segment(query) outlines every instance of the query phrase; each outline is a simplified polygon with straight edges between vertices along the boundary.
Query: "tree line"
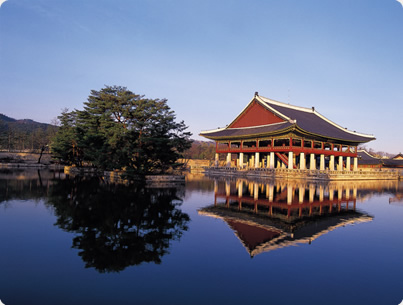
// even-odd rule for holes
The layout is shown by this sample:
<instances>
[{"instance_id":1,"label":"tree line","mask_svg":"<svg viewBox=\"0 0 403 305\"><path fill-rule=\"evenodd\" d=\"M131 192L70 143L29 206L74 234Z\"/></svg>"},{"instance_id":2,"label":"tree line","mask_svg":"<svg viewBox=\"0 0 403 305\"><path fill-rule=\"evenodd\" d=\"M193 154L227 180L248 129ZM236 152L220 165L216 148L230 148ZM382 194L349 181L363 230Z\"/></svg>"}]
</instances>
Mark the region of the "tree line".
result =
<instances>
[{"instance_id":1,"label":"tree line","mask_svg":"<svg viewBox=\"0 0 403 305\"><path fill-rule=\"evenodd\" d=\"M6 116L0 113L0 150L5 151L28 151L33 152L42 150L43 147L48 147L52 139L55 135L57 131L57 126L49 124L38 123L31 120L17 120Z\"/></svg>"}]
</instances>

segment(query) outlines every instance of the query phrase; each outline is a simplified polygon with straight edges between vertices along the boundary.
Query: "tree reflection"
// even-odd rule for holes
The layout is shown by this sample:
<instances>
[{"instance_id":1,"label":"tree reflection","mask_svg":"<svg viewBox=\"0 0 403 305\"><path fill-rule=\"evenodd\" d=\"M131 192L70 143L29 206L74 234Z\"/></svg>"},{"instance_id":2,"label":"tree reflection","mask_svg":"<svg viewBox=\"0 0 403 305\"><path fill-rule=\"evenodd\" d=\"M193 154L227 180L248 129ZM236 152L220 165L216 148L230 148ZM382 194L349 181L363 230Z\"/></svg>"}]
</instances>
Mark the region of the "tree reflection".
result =
<instances>
[{"instance_id":1,"label":"tree reflection","mask_svg":"<svg viewBox=\"0 0 403 305\"><path fill-rule=\"evenodd\" d=\"M182 201L177 195L177 189L173 188L165 189L146 188L136 185L110 185L100 182L98 178L75 177L64 180L59 180L54 184L48 202L53 206L57 219L56 225L68 232L74 232L73 247L80 250L79 254L88 267L96 268L100 272L115 272L120 271L131 265L138 265L145 262L161 263L162 256L168 253L171 240L178 240L184 231L188 229L189 216L181 211L178 207Z\"/></svg>"}]
</instances>

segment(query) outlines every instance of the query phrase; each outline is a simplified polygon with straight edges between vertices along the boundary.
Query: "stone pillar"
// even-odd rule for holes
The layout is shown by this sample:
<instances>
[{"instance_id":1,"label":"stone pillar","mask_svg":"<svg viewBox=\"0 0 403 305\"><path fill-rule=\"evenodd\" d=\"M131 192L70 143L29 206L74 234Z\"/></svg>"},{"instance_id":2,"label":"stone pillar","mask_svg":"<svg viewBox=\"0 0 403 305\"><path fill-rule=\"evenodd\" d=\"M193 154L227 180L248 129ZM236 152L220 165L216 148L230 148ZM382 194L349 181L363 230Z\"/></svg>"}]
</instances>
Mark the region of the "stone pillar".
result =
<instances>
[{"instance_id":1,"label":"stone pillar","mask_svg":"<svg viewBox=\"0 0 403 305\"><path fill-rule=\"evenodd\" d=\"M349 157L347 157L346 164L346 170L349 171L351 170L351 158Z\"/></svg>"},{"instance_id":2,"label":"stone pillar","mask_svg":"<svg viewBox=\"0 0 403 305\"><path fill-rule=\"evenodd\" d=\"M239 162L239 167L242 168L243 168L244 155L245 154L241 153L239 155L239 160L238 164Z\"/></svg>"},{"instance_id":3,"label":"stone pillar","mask_svg":"<svg viewBox=\"0 0 403 305\"><path fill-rule=\"evenodd\" d=\"M231 167L231 153L228 153L227 156L226 165L227 167Z\"/></svg>"},{"instance_id":4,"label":"stone pillar","mask_svg":"<svg viewBox=\"0 0 403 305\"><path fill-rule=\"evenodd\" d=\"M299 202L301 205L304 201L305 193L305 187L299 187Z\"/></svg>"},{"instance_id":5,"label":"stone pillar","mask_svg":"<svg viewBox=\"0 0 403 305\"><path fill-rule=\"evenodd\" d=\"M305 170L306 166L305 153L300 153L300 168L301 170Z\"/></svg>"},{"instance_id":6,"label":"stone pillar","mask_svg":"<svg viewBox=\"0 0 403 305\"><path fill-rule=\"evenodd\" d=\"M288 183L287 188L287 204L290 205L292 204L293 198L293 189L290 183L289 185Z\"/></svg>"},{"instance_id":7,"label":"stone pillar","mask_svg":"<svg viewBox=\"0 0 403 305\"><path fill-rule=\"evenodd\" d=\"M273 169L274 167L274 163L275 165L274 160L275 162L274 158L275 160L274 156L274 152L270 152L270 159L269 168Z\"/></svg>"},{"instance_id":8,"label":"stone pillar","mask_svg":"<svg viewBox=\"0 0 403 305\"><path fill-rule=\"evenodd\" d=\"M268 154L266 160L266 168L269 168L270 166L270 154Z\"/></svg>"},{"instance_id":9,"label":"stone pillar","mask_svg":"<svg viewBox=\"0 0 403 305\"><path fill-rule=\"evenodd\" d=\"M329 166L329 170L334 171L335 160L334 155L331 155L330 158Z\"/></svg>"},{"instance_id":10,"label":"stone pillar","mask_svg":"<svg viewBox=\"0 0 403 305\"><path fill-rule=\"evenodd\" d=\"M294 165L293 154L293 152L289 152L288 155L288 169L293 169Z\"/></svg>"},{"instance_id":11,"label":"stone pillar","mask_svg":"<svg viewBox=\"0 0 403 305\"><path fill-rule=\"evenodd\" d=\"M343 169L343 157L341 156L339 156L339 160L337 168L338 171L342 171Z\"/></svg>"},{"instance_id":12,"label":"stone pillar","mask_svg":"<svg viewBox=\"0 0 403 305\"><path fill-rule=\"evenodd\" d=\"M253 167L255 163L255 157L252 153L250 160L249 161L249 167Z\"/></svg>"},{"instance_id":13,"label":"stone pillar","mask_svg":"<svg viewBox=\"0 0 403 305\"><path fill-rule=\"evenodd\" d=\"M215 161L214 166L217 167L219 166L219 155L217 152L215 155Z\"/></svg>"},{"instance_id":14,"label":"stone pillar","mask_svg":"<svg viewBox=\"0 0 403 305\"><path fill-rule=\"evenodd\" d=\"M353 171L358 171L358 159L359 158L355 157L354 157L353 161L354 159Z\"/></svg>"},{"instance_id":15,"label":"stone pillar","mask_svg":"<svg viewBox=\"0 0 403 305\"><path fill-rule=\"evenodd\" d=\"M273 202L274 196L274 185L270 185L269 188L269 202Z\"/></svg>"},{"instance_id":16,"label":"stone pillar","mask_svg":"<svg viewBox=\"0 0 403 305\"><path fill-rule=\"evenodd\" d=\"M311 204L314 200L315 190L315 185L311 184L309 186L309 201Z\"/></svg>"},{"instance_id":17,"label":"stone pillar","mask_svg":"<svg viewBox=\"0 0 403 305\"><path fill-rule=\"evenodd\" d=\"M310 154L310 170L316 170L316 163L315 154Z\"/></svg>"},{"instance_id":18,"label":"stone pillar","mask_svg":"<svg viewBox=\"0 0 403 305\"><path fill-rule=\"evenodd\" d=\"M255 183L254 186L254 200L258 200L259 191L259 187L258 183Z\"/></svg>"},{"instance_id":19,"label":"stone pillar","mask_svg":"<svg viewBox=\"0 0 403 305\"><path fill-rule=\"evenodd\" d=\"M320 170L323 171L325 170L325 158L324 154L321 154L320 157Z\"/></svg>"},{"instance_id":20,"label":"stone pillar","mask_svg":"<svg viewBox=\"0 0 403 305\"><path fill-rule=\"evenodd\" d=\"M342 199L342 189L340 186L338 189L338 200L341 201Z\"/></svg>"},{"instance_id":21,"label":"stone pillar","mask_svg":"<svg viewBox=\"0 0 403 305\"><path fill-rule=\"evenodd\" d=\"M238 188L238 197L241 198L242 198L243 194L243 181L239 181Z\"/></svg>"},{"instance_id":22,"label":"stone pillar","mask_svg":"<svg viewBox=\"0 0 403 305\"><path fill-rule=\"evenodd\" d=\"M319 187L319 201L322 202L324 201L324 188L321 184Z\"/></svg>"},{"instance_id":23,"label":"stone pillar","mask_svg":"<svg viewBox=\"0 0 403 305\"><path fill-rule=\"evenodd\" d=\"M230 186L230 182L226 181L225 184L226 196L230 196L230 190L231 190Z\"/></svg>"},{"instance_id":24,"label":"stone pillar","mask_svg":"<svg viewBox=\"0 0 403 305\"><path fill-rule=\"evenodd\" d=\"M329 187L329 200L332 201L334 200L334 189Z\"/></svg>"},{"instance_id":25,"label":"stone pillar","mask_svg":"<svg viewBox=\"0 0 403 305\"><path fill-rule=\"evenodd\" d=\"M259 168L260 166L260 159L259 154L257 151L255 154L255 162L254 166L255 168Z\"/></svg>"}]
</instances>

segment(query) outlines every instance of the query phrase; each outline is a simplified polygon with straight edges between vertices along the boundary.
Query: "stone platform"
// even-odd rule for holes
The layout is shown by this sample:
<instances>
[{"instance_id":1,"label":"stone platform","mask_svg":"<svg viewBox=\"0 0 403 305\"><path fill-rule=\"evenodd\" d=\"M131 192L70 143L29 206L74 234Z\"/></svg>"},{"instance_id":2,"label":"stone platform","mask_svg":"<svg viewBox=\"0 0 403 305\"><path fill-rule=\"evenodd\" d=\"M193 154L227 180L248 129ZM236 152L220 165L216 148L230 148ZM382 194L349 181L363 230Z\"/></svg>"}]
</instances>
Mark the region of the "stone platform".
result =
<instances>
[{"instance_id":1,"label":"stone platform","mask_svg":"<svg viewBox=\"0 0 403 305\"><path fill-rule=\"evenodd\" d=\"M313 170L285 169L252 168L243 169L234 167L204 167L204 173L213 176L227 176L251 178L259 177L264 178L276 178L295 179L318 180L394 180L398 180L400 176L399 172L395 170L384 169L370 170L347 171Z\"/></svg>"}]
</instances>

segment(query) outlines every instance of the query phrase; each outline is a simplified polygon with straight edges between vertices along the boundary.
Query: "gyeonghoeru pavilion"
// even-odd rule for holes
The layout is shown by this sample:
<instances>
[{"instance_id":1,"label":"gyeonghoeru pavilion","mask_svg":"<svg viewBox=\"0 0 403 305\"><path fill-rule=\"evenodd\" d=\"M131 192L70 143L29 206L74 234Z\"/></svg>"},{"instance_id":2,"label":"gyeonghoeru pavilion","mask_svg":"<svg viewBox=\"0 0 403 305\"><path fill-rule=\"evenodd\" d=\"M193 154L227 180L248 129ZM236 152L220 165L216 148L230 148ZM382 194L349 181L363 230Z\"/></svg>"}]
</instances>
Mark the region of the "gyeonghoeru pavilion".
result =
<instances>
[{"instance_id":1,"label":"gyeonghoeru pavilion","mask_svg":"<svg viewBox=\"0 0 403 305\"><path fill-rule=\"evenodd\" d=\"M207 173L225 175L244 175L324 179L398 179L398 173L394 171L383 170L373 171L359 169L357 151L358 145L374 140L374 136L351 131L338 125L317 112L314 107L306 108L283 103L260 96L256 92L253 98L237 117L225 128L201 132L200 135L216 142L215 165L206 169ZM225 162L218 162L224 158Z\"/></svg>"}]
</instances>

